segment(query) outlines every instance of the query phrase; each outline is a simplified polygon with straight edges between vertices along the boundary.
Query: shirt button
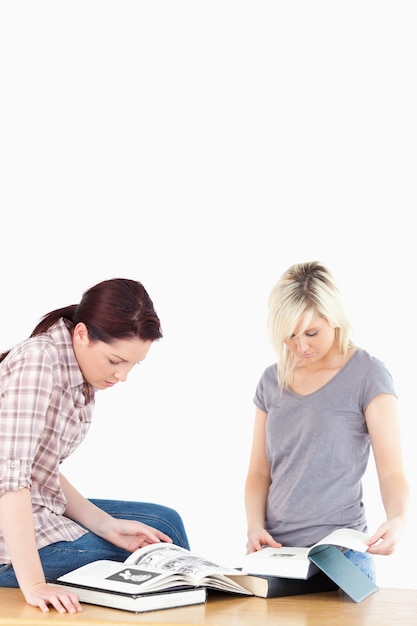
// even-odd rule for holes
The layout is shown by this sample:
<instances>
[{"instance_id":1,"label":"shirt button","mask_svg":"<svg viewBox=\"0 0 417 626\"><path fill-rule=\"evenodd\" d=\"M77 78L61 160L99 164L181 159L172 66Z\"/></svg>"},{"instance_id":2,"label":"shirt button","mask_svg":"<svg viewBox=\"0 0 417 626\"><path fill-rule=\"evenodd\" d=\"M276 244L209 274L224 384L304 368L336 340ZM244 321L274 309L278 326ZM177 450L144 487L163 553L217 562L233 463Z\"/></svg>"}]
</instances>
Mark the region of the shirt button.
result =
<instances>
[{"instance_id":1,"label":"shirt button","mask_svg":"<svg viewBox=\"0 0 417 626\"><path fill-rule=\"evenodd\" d=\"M16 462L14 462L14 461L10 463L10 468L14 469L14 467L15 469L17 465Z\"/></svg>"}]
</instances>

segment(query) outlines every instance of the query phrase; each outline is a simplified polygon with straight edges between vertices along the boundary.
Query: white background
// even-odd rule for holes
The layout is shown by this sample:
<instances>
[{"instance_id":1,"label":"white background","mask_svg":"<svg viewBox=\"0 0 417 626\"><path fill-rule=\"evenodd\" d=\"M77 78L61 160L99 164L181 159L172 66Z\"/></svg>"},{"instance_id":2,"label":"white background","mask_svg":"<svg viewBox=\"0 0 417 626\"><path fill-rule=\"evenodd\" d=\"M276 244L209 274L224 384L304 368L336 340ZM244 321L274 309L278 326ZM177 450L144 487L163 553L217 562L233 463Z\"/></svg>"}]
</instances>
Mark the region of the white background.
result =
<instances>
[{"instance_id":1,"label":"white background","mask_svg":"<svg viewBox=\"0 0 417 626\"><path fill-rule=\"evenodd\" d=\"M0 4L1 244L1 351L27 336L42 315L52 309L78 302L84 290L103 279L120 276L141 280L149 291L162 322L164 337L125 384L99 394L90 436L64 466L68 476L86 496L155 501L175 507L182 513L194 551L233 566L244 552L246 540L243 489L250 448L254 410L252 399L259 374L275 359L266 334L267 299L273 283L290 264L315 258L330 266L339 284L358 344L383 360L393 373L400 398L405 465L413 493L416 485L415 421L416 159L416 4L412 1L216 1L6 1ZM409 525L394 556L377 558L380 586L417 588L416 576L407 565L417 559L414 530L417 519L413 495ZM372 465L364 483L370 531L385 519Z\"/></svg>"}]
</instances>

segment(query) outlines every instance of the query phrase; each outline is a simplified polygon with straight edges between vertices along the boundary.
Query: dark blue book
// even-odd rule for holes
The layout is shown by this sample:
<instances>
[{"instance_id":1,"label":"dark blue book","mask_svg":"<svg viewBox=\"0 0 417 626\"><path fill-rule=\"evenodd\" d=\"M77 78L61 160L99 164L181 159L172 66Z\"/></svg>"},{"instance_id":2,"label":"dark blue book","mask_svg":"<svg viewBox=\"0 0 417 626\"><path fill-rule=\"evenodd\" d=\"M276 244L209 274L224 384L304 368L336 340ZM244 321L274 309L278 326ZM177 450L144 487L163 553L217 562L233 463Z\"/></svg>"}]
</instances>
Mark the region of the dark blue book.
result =
<instances>
[{"instance_id":1,"label":"dark blue book","mask_svg":"<svg viewBox=\"0 0 417 626\"><path fill-rule=\"evenodd\" d=\"M240 584L253 593L253 595L264 598L270 598L317 593L329 591L335 591L339 589L339 586L324 574L321 571L306 579L300 579L280 577L278 576L249 574L239 579Z\"/></svg>"}]
</instances>

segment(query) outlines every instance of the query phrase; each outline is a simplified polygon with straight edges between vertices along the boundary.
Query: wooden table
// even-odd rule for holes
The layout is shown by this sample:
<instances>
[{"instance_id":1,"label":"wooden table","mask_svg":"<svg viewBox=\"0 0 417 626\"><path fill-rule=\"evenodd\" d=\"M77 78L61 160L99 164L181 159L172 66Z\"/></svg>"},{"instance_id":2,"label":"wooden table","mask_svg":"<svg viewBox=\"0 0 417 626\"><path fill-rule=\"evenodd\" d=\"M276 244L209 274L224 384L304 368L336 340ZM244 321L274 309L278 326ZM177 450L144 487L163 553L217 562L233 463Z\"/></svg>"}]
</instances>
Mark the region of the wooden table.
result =
<instances>
[{"instance_id":1,"label":"wooden table","mask_svg":"<svg viewBox=\"0 0 417 626\"><path fill-rule=\"evenodd\" d=\"M350 600L346 595L339 591L270 599L229 595L209 592L207 604L156 611L138 614L84 604L82 613L74 614L59 614L52 608L49 613L43 613L38 609L26 604L19 589L0 588L0 625L15 626L60 626L64 625L91 626L112 626L130 624L138 624L152 626L163 624L170 626L298 626L337 626L392 626L397 623L403 626L417 626L417 590L407 589L381 589L358 604Z\"/></svg>"}]
</instances>

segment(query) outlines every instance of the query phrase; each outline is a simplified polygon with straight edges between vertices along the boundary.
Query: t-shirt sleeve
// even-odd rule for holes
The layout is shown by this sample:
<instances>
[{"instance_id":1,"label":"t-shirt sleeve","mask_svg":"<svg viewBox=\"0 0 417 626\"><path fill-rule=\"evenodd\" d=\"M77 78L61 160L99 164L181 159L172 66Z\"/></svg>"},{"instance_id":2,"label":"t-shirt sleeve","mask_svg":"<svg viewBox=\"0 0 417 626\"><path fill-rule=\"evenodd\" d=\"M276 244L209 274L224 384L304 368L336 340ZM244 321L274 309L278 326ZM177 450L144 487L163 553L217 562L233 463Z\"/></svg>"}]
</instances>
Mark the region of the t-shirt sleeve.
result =
<instances>
[{"instance_id":1,"label":"t-shirt sleeve","mask_svg":"<svg viewBox=\"0 0 417 626\"><path fill-rule=\"evenodd\" d=\"M373 357L371 357L369 368L363 377L363 381L360 401L363 414L369 404L377 395L386 394L397 396L392 375L383 362Z\"/></svg>"},{"instance_id":2,"label":"t-shirt sleeve","mask_svg":"<svg viewBox=\"0 0 417 626\"><path fill-rule=\"evenodd\" d=\"M258 382L253 400L256 407L268 414L270 409L272 398L277 396L278 392L277 369L276 365L270 365L263 373Z\"/></svg>"}]
</instances>

